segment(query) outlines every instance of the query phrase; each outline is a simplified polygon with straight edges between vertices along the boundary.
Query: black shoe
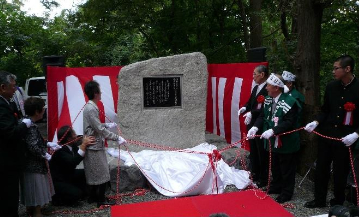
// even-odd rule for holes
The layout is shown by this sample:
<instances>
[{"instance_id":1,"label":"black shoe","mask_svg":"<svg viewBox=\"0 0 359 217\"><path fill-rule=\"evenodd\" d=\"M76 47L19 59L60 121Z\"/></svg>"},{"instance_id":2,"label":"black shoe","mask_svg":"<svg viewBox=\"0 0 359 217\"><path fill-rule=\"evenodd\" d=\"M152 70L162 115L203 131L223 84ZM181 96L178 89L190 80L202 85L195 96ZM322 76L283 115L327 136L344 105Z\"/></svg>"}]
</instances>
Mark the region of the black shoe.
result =
<instances>
[{"instance_id":1,"label":"black shoe","mask_svg":"<svg viewBox=\"0 0 359 217\"><path fill-rule=\"evenodd\" d=\"M326 207L326 203L324 202L318 202L315 200L311 200L313 201L306 202L304 205L304 207L309 208L315 208Z\"/></svg>"},{"instance_id":2,"label":"black shoe","mask_svg":"<svg viewBox=\"0 0 359 217\"><path fill-rule=\"evenodd\" d=\"M270 187L269 186L268 194L280 194L281 192L281 190L276 188Z\"/></svg>"},{"instance_id":3,"label":"black shoe","mask_svg":"<svg viewBox=\"0 0 359 217\"><path fill-rule=\"evenodd\" d=\"M101 202L97 202L97 207L99 207L103 205L107 205L112 206L116 204L116 202L115 201L111 201L106 199L106 200Z\"/></svg>"},{"instance_id":4,"label":"black shoe","mask_svg":"<svg viewBox=\"0 0 359 217\"><path fill-rule=\"evenodd\" d=\"M330 206L332 207L336 205L343 205L343 202L339 202L336 198L334 198L330 200Z\"/></svg>"},{"instance_id":5,"label":"black shoe","mask_svg":"<svg viewBox=\"0 0 359 217\"><path fill-rule=\"evenodd\" d=\"M258 189L259 188L267 187L267 183L263 182L258 182L257 185Z\"/></svg>"},{"instance_id":6,"label":"black shoe","mask_svg":"<svg viewBox=\"0 0 359 217\"><path fill-rule=\"evenodd\" d=\"M277 200L275 201L281 204L291 200L291 197L279 195L275 200Z\"/></svg>"},{"instance_id":7,"label":"black shoe","mask_svg":"<svg viewBox=\"0 0 359 217\"><path fill-rule=\"evenodd\" d=\"M96 199L92 197L88 197L87 202L88 203L90 204L96 202Z\"/></svg>"},{"instance_id":8,"label":"black shoe","mask_svg":"<svg viewBox=\"0 0 359 217\"><path fill-rule=\"evenodd\" d=\"M54 198L51 202L52 205L55 206L63 206L66 204L62 201L57 199L54 200Z\"/></svg>"}]
</instances>

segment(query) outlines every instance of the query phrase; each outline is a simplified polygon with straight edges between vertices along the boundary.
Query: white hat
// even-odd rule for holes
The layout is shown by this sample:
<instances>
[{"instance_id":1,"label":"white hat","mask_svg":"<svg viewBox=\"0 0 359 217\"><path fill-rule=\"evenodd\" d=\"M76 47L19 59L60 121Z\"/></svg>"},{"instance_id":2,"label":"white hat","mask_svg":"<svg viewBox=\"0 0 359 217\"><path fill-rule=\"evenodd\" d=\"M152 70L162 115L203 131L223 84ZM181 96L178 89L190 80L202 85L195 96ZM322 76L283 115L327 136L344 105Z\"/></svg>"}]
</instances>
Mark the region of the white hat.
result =
<instances>
[{"instance_id":1,"label":"white hat","mask_svg":"<svg viewBox=\"0 0 359 217\"><path fill-rule=\"evenodd\" d=\"M289 81L294 82L296 77L295 75L288 71L283 71L282 76L285 81Z\"/></svg>"},{"instance_id":2,"label":"white hat","mask_svg":"<svg viewBox=\"0 0 359 217\"><path fill-rule=\"evenodd\" d=\"M271 73L271 74L267 80L265 81L269 84L274 85L272 86L277 86L283 88L284 88L284 93L290 92L289 91L289 90L287 86L282 82L282 80L273 73Z\"/></svg>"}]
</instances>

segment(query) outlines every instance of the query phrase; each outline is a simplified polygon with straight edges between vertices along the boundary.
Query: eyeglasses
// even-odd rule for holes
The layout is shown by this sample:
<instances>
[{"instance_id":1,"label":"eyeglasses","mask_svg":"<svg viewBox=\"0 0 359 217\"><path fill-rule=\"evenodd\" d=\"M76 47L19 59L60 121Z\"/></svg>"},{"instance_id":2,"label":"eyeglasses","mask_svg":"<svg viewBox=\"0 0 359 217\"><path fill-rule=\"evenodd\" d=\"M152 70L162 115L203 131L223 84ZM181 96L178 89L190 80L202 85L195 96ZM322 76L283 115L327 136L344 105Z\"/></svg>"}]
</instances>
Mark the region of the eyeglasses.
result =
<instances>
[{"instance_id":1,"label":"eyeglasses","mask_svg":"<svg viewBox=\"0 0 359 217\"><path fill-rule=\"evenodd\" d=\"M343 67L335 67L334 66L333 71L335 71L341 68L345 68Z\"/></svg>"}]
</instances>

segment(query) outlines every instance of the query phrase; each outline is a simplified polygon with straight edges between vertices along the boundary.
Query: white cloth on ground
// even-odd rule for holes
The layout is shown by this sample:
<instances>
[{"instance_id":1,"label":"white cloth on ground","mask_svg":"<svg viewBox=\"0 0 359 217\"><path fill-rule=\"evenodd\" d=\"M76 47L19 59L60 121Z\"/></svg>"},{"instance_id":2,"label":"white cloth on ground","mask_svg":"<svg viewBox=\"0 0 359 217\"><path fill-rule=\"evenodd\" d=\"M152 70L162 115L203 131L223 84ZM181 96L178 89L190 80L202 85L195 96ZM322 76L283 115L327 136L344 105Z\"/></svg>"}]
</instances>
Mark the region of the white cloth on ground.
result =
<instances>
[{"instance_id":1,"label":"white cloth on ground","mask_svg":"<svg viewBox=\"0 0 359 217\"><path fill-rule=\"evenodd\" d=\"M173 197L206 194L216 194L217 192L213 171L208 158L207 154L199 154L174 151L159 151L145 150L137 153L131 152L131 154L144 173L149 182L163 195ZM234 185L239 189L245 189L251 182L248 171L243 170L239 170L233 167L231 167L222 160L215 163L216 165L218 192L223 194L224 188L228 185ZM212 153L217 147L207 143L203 143L195 147L185 150L208 153ZM121 150L120 157L125 163L125 165L130 166L135 163L129 153ZM119 153L118 149L109 148L108 153L114 157L118 157Z\"/></svg>"}]
</instances>

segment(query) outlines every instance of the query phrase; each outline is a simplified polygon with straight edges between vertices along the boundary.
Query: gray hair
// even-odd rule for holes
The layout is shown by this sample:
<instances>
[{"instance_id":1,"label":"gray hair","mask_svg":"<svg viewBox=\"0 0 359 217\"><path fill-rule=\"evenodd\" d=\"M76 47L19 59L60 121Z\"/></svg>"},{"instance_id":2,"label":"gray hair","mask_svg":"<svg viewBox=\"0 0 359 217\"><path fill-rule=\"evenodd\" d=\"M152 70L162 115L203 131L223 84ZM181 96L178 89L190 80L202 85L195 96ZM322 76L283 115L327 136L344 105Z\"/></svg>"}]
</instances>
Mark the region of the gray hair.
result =
<instances>
[{"instance_id":1,"label":"gray hair","mask_svg":"<svg viewBox=\"0 0 359 217\"><path fill-rule=\"evenodd\" d=\"M15 80L17 79L15 75L5 71L0 71L0 85L2 84L7 85L11 83L11 81Z\"/></svg>"},{"instance_id":2,"label":"gray hair","mask_svg":"<svg viewBox=\"0 0 359 217\"><path fill-rule=\"evenodd\" d=\"M269 72L266 66L262 65L258 65L257 67L256 65L256 69L257 69L259 73L264 72L265 77L268 77L269 76Z\"/></svg>"}]
</instances>

